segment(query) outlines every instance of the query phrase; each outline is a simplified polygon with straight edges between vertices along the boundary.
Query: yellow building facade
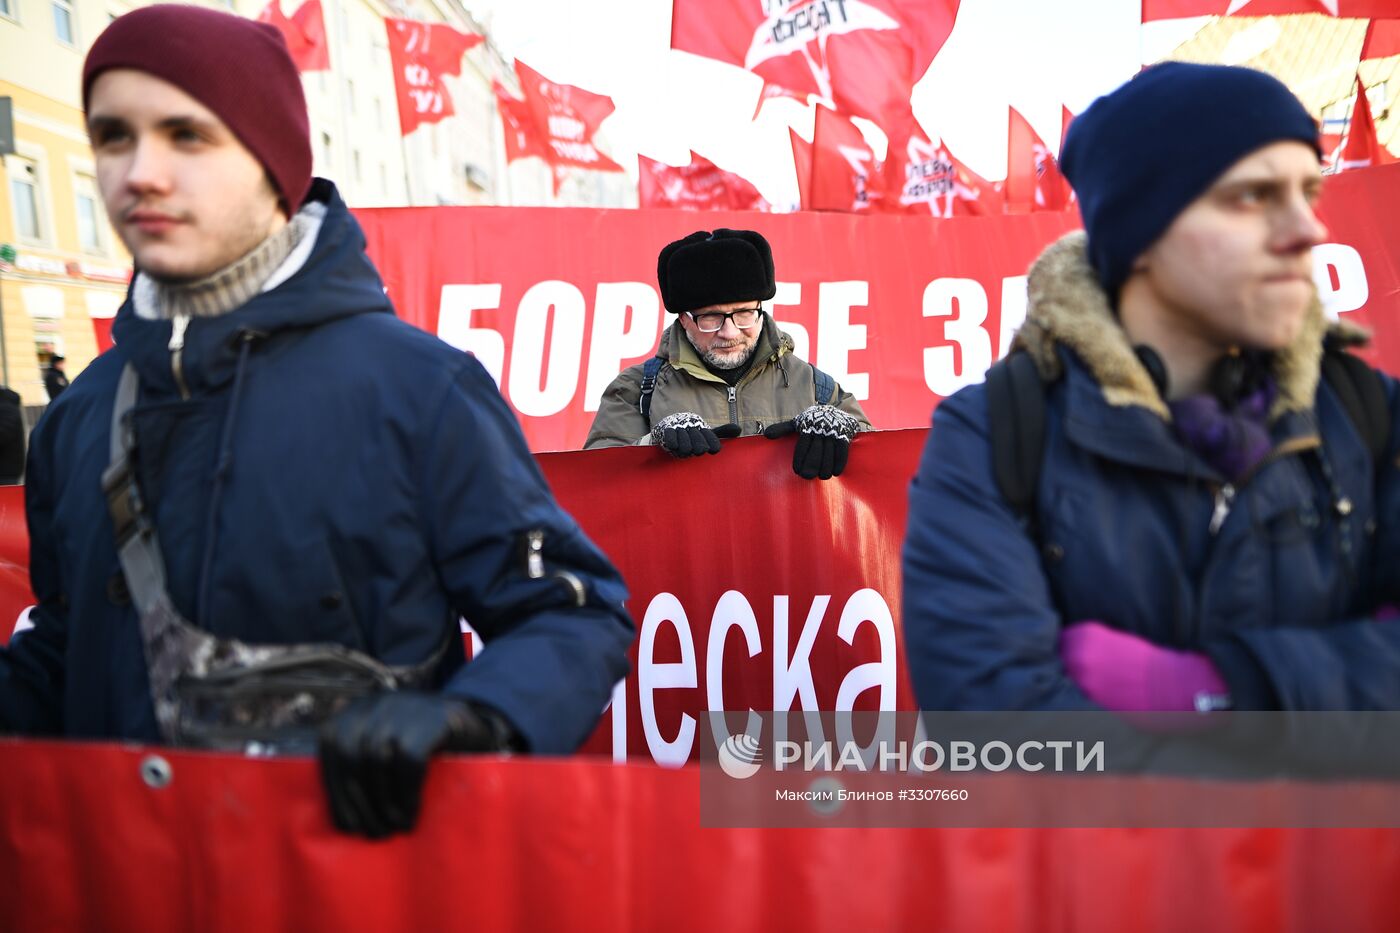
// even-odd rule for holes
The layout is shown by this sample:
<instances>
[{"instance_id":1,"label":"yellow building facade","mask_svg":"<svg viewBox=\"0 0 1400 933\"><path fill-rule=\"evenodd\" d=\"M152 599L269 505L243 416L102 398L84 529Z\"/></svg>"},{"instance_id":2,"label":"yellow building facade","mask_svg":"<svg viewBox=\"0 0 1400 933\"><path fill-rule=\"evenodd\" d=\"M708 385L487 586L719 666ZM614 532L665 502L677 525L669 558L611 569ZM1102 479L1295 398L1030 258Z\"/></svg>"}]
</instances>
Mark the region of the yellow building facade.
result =
<instances>
[{"instance_id":1,"label":"yellow building facade","mask_svg":"<svg viewBox=\"0 0 1400 933\"><path fill-rule=\"evenodd\" d=\"M1358 73L1366 90L1379 141L1393 154L1400 150L1400 107L1393 106L1400 91L1400 55L1359 62L1369 21L1311 14L1268 17L1224 17L1212 21L1168 57L1177 60L1248 66L1271 73L1286 83L1315 116L1323 121L1323 132L1336 137L1344 132L1355 102L1355 81Z\"/></svg>"},{"instance_id":2,"label":"yellow building facade","mask_svg":"<svg viewBox=\"0 0 1400 933\"><path fill-rule=\"evenodd\" d=\"M47 402L40 369L55 351L67 358L65 370L71 379L98 354L97 330L105 330L125 294L131 260L108 223L97 191L93 162L82 117L78 81L82 52L101 28L125 8L47 0L0 0L0 99L8 98L8 127L0 127L0 134L13 137L13 151L3 154L3 176L0 180L0 380L20 393L26 406Z\"/></svg>"}]
</instances>

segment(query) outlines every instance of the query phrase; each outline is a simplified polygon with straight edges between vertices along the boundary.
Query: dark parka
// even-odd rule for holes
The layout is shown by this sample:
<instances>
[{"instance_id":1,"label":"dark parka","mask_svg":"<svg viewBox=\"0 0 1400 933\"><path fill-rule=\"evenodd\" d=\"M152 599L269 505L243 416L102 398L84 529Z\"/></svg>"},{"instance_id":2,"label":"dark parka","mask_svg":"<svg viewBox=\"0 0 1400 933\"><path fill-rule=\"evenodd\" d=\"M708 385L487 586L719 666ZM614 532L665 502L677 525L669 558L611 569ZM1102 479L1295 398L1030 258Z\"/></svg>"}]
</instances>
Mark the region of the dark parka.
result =
<instances>
[{"instance_id":1,"label":"dark parka","mask_svg":"<svg viewBox=\"0 0 1400 933\"><path fill-rule=\"evenodd\" d=\"M1048 390L1046 438L1031 532L1008 507L993 478L986 387L970 386L940 404L910 496L909 526L904 551L904 630L915 691L923 709L1081 710L1097 708L1065 673L1056 649L1063 625L1094 619L1173 648L1205 652L1220 669L1239 709L1400 709L1400 622L1374 620L1375 608L1400 603L1400 472L1395 465L1400 421L1391 426L1389 452L1375 465L1351 419L1319 374L1325 319L1316 303L1297 342L1274 357L1279 396L1270 417L1274 452L1241 483L1217 533L1210 529L1225 479L1176 439L1167 409L1112 314L1084 256L1082 235L1074 233L1047 250L1030 273L1030 311L1018 338L1046 375L1060 377ZM1392 415L1400 414L1396 382L1384 379Z\"/></svg>"},{"instance_id":2,"label":"dark parka","mask_svg":"<svg viewBox=\"0 0 1400 933\"><path fill-rule=\"evenodd\" d=\"M137 619L124 589L99 478L107 463L114 388L125 362L135 363L143 388L134 414L140 486L154 510L174 602L184 615L218 635L258 643L337 642L397 665L421 662L447 643L437 680L445 693L490 706L507 717L535 753L567 753L585 739L627 666L625 653L634 629L623 607L626 591L615 569L554 500L525 444L516 421L478 361L395 317L357 225L330 183L317 180L309 197L329 205L310 257L289 280L224 316L192 320L183 350L184 397L172 373L171 321L139 318L128 298L113 326L116 346L93 363L52 406L33 433L26 491L36 626L0 654L0 725L23 732L158 741ZM484 652L464 666L459 613L484 637ZM543 535L544 573L529 573L524 542L531 531Z\"/></svg>"},{"instance_id":3,"label":"dark parka","mask_svg":"<svg viewBox=\"0 0 1400 933\"><path fill-rule=\"evenodd\" d=\"M813 366L794 355L792 337L781 331L769 314L763 313L763 329L756 344L754 364L732 389L720 377L709 371L677 321L663 332L657 354L667 361L658 374L648 419L639 410L644 363L625 369L605 390L584 448L613 447L648 443L652 424L678 411L697 414L713 427L728 423L740 424L743 436L759 434L770 424L791 419L816 402ZM857 418L863 431L871 426L855 397L837 385L828 403Z\"/></svg>"}]
</instances>

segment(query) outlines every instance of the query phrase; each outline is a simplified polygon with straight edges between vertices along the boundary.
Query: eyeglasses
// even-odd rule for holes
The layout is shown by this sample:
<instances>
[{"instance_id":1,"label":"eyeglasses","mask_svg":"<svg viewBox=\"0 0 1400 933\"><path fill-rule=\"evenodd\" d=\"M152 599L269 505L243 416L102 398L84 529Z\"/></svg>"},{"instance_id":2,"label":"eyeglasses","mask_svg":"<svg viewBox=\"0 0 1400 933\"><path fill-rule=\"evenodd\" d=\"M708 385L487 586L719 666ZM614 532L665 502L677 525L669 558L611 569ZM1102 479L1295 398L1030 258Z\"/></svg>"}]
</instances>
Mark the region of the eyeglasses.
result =
<instances>
[{"instance_id":1,"label":"eyeglasses","mask_svg":"<svg viewBox=\"0 0 1400 933\"><path fill-rule=\"evenodd\" d=\"M746 330L760 323L762 308L758 308L746 308L727 313L715 312L706 312L700 313L686 312L697 326L698 330L704 333L713 333L721 330L726 320L731 320L737 328Z\"/></svg>"}]
</instances>

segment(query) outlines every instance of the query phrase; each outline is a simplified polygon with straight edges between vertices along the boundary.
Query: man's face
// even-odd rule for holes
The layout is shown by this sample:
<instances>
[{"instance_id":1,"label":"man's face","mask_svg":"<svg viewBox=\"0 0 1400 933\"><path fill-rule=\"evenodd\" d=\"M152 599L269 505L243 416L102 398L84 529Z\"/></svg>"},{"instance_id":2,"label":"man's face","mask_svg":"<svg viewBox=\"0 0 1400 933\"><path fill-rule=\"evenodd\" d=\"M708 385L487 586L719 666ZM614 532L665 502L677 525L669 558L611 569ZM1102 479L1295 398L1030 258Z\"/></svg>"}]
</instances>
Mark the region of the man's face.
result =
<instances>
[{"instance_id":1,"label":"man's face","mask_svg":"<svg viewBox=\"0 0 1400 933\"><path fill-rule=\"evenodd\" d=\"M703 333L694 318L707 313L725 313L749 309L760 309L760 301L745 301L712 305L695 311L678 315L680 323L704 361L710 366L717 369L733 369L745 364L753 354L763 326L761 314L753 326L746 329L739 328L731 318L726 318L721 328L717 332Z\"/></svg>"},{"instance_id":2,"label":"man's face","mask_svg":"<svg viewBox=\"0 0 1400 933\"><path fill-rule=\"evenodd\" d=\"M1315 151L1301 142L1287 141L1264 146L1237 162L1175 219L1167 232L1136 261L1135 269L1159 313L1169 315L1168 325L1181 328L1193 337L1222 347L1234 345L1261 350L1280 350L1296 339L1315 289L1312 276L1311 248L1325 239L1328 232L1313 211L1323 183Z\"/></svg>"},{"instance_id":3,"label":"man's face","mask_svg":"<svg viewBox=\"0 0 1400 933\"><path fill-rule=\"evenodd\" d=\"M275 192L263 167L215 114L174 85L138 70L122 69L104 72L96 79L89 94L88 127L95 160L98 185L111 221L141 271L161 280L176 281L202 278L242 257L286 223Z\"/></svg>"}]
</instances>

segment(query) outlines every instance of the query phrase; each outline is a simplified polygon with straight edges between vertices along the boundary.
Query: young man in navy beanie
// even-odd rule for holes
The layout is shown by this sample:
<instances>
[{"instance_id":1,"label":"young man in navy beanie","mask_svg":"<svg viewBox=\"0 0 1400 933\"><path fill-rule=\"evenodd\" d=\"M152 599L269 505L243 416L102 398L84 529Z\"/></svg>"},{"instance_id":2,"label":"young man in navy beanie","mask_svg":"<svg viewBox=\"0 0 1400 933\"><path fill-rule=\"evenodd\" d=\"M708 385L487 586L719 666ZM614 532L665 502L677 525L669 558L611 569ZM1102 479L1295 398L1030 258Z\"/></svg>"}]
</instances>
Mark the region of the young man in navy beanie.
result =
<instances>
[{"instance_id":1,"label":"young man in navy beanie","mask_svg":"<svg viewBox=\"0 0 1400 933\"><path fill-rule=\"evenodd\" d=\"M379 837L413 827L429 758L436 751L568 753L588 737L625 668L632 627L619 574L553 499L508 408L477 360L396 319L359 229L331 182L312 178L307 115L299 76L276 29L225 13L184 5L157 5L122 15L96 40L83 67L83 97L101 194L115 228L134 257L136 275L113 327L114 346L74 381L33 432L26 480L35 627L0 655L0 728L13 732L249 750L319 751L332 817L340 828ZM482 656L465 665L458 617L467 618L488 644Z\"/></svg>"},{"instance_id":2,"label":"young man in navy beanie","mask_svg":"<svg viewBox=\"0 0 1400 933\"><path fill-rule=\"evenodd\" d=\"M1346 337L1328 324L1314 287L1311 250L1328 235L1314 210L1322 188L1316 122L1284 85L1266 74L1241 68L1167 62L1150 68L1089 107L1070 128L1060 164L1078 197L1085 228L1050 246L1030 269L1028 316L1001 371L941 403L913 485L904 558L904 627L914 688L924 709L1170 711L1400 709L1400 627L1383 609L1400 601L1400 482L1397 383L1332 348L1326 356L1346 373L1323 378L1324 343ZM1027 371L1043 397L1043 446L1023 454L1038 465L1029 502L1013 505L996 477L994 439L1019 412L998 400L1007 374ZM1370 386L1371 411L1357 413L1342 397Z\"/></svg>"}]
</instances>

